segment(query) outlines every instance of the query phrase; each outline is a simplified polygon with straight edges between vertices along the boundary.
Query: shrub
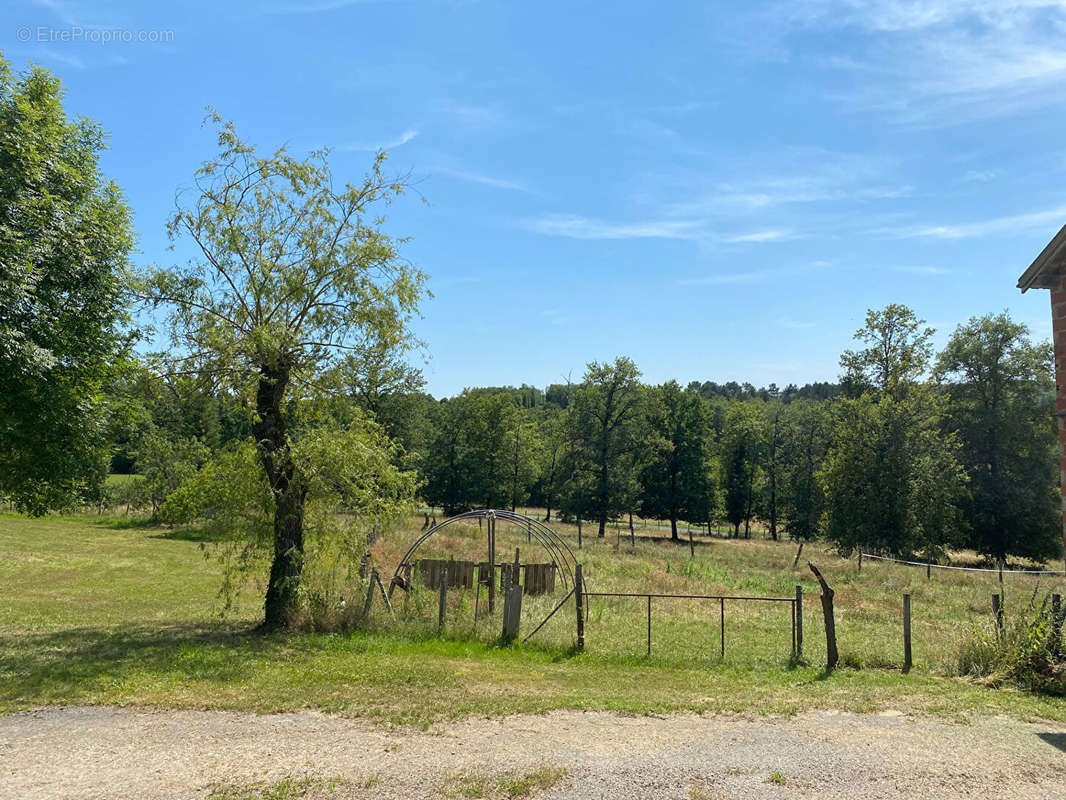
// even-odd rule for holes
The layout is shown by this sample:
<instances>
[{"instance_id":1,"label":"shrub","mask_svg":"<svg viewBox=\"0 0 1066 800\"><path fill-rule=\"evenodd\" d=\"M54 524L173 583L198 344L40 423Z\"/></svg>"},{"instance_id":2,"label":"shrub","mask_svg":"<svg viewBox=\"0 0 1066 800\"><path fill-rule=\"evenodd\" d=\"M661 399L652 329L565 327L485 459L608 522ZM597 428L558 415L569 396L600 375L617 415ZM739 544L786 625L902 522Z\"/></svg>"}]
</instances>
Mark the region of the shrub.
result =
<instances>
[{"instance_id":1,"label":"shrub","mask_svg":"<svg viewBox=\"0 0 1066 800\"><path fill-rule=\"evenodd\" d=\"M1063 650L1061 632L1063 621L1062 611L1057 617L1052 613L1050 597L1045 596L1039 602L1035 591L1026 607L1012 618L1008 618L1003 631L998 632L992 620L973 630L972 634L959 645L954 658L954 672L958 675L980 679L992 685L1011 684L1025 690L1061 696L1066 696L1066 655Z\"/></svg>"}]
</instances>

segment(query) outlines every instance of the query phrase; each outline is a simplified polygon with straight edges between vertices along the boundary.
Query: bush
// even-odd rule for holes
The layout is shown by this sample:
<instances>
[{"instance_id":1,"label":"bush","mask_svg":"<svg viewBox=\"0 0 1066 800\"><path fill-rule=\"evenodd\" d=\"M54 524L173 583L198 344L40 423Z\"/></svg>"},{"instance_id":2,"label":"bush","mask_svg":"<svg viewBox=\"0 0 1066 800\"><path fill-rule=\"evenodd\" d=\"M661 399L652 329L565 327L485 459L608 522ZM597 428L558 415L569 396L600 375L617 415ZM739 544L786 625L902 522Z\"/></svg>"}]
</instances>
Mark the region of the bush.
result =
<instances>
[{"instance_id":1,"label":"bush","mask_svg":"<svg viewBox=\"0 0 1066 800\"><path fill-rule=\"evenodd\" d=\"M1050 597L1046 595L1038 602L1035 591L1027 606L1012 618L1008 618L1002 633L997 631L993 621L974 629L971 636L960 644L954 657L954 670L957 675L979 679L993 685L1011 684L1025 690L1066 697L1066 656L1063 651L1061 632L1063 617L1061 610L1057 618L1051 611Z\"/></svg>"}]
</instances>

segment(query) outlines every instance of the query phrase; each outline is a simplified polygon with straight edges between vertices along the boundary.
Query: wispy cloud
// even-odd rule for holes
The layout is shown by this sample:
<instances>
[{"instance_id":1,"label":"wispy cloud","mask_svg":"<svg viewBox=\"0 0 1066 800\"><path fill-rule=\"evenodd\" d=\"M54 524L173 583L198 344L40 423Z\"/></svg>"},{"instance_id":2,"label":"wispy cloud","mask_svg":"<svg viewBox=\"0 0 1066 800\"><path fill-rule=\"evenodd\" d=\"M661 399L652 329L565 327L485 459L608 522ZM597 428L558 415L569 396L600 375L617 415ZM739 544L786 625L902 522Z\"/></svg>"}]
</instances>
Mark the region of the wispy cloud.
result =
<instances>
[{"instance_id":1,"label":"wispy cloud","mask_svg":"<svg viewBox=\"0 0 1066 800\"><path fill-rule=\"evenodd\" d=\"M71 53L62 52L49 48L44 48L38 51L45 59L78 69L84 69L86 65L84 60L78 56Z\"/></svg>"},{"instance_id":2,"label":"wispy cloud","mask_svg":"<svg viewBox=\"0 0 1066 800\"><path fill-rule=\"evenodd\" d=\"M358 151L368 151L387 150L394 149L408 143L417 137L419 133L418 129L409 128L394 138L385 142L379 144L373 145L362 143L350 143L339 146L338 150L347 152Z\"/></svg>"},{"instance_id":3,"label":"wispy cloud","mask_svg":"<svg viewBox=\"0 0 1066 800\"><path fill-rule=\"evenodd\" d=\"M795 238L794 234L790 231L784 230L766 230L748 233L731 235L724 237L724 241L730 243L751 243L775 241L790 238Z\"/></svg>"},{"instance_id":4,"label":"wispy cloud","mask_svg":"<svg viewBox=\"0 0 1066 800\"><path fill-rule=\"evenodd\" d=\"M49 10L65 25L87 29L108 29L128 26L129 22L125 14L117 13L110 3L82 3L69 0L33 0L33 5ZM101 20L100 15L105 13L109 16Z\"/></svg>"},{"instance_id":5,"label":"wispy cloud","mask_svg":"<svg viewBox=\"0 0 1066 800\"><path fill-rule=\"evenodd\" d=\"M695 241L707 244L757 244L773 242L798 237L793 231L776 229L734 233L726 233L710 228L705 220L693 219L672 219L656 218L632 222L612 222L569 214L549 214L540 217L522 220L520 224L525 229L547 235L574 239L591 240L660 239Z\"/></svg>"},{"instance_id":6,"label":"wispy cloud","mask_svg":"<svg viewBox=\"0 0 1066 800\"><path fill-rule=\"evenodd\" d=\"M632 223L613 223L575 215L551 214L542 217L524 220L520 223L525 229L546 235L585 240L611 240L651 238L693 240L702 238L703 232L698 222L682 220L655 220Z\"/></svg>"},{"instance_id":7,"label":"wispy cloud","mask_svg":"<svg viewBox=\"0 0 1066 800\"><path fill-rule=\"evenodd\" d=\"M502 114L494 108L484 106L460 103L451 99L440 99L430 105L432 111L448 116L469 127L480 128L492 126L500 122L502 118Z\"/></svg>"},{"instance_id":8,"label":"wispy cloud","mask_svg":"<svg viewBox=\"0 0 1066 800\"><path fill-rule=\"evenodd\" d=\"M1035 228L1053 228L1057 230L1066 220L1066 205L1047 210L1016 215L1005 216L973 222L893 229L884 232L903 238L922 238L953 239L976 238L1006 233L1026 232Z\"/></svg>"},{"instance_id":9,"label":"wispy cloud","mask_svg":"<svg viewBox=\"0 0 1066 800\"><path fill-rule=\"evenodd\" d=\"M338 10L352 6L373 3L388 2L392 0L308 0L308 2L294 3L265 3L259 6L263 14L276 15L305 15Z\"/></svg>"},{"instance_id":10,"label":"wispy cloud","mask_svg":"<svg viewBox=\"0 0 1066 800\"><path fill-rule=\"evenodd\" d=\"M991 181L1003 176L1004 172L1002 169L994 168L993 169L975 170L970 170L963 175L962 182L973 183L983 183Z\"/></svg>"},{"instance_id":11,"label":"wispy cloud","mask_svg":"<svg viewBox=\"0 0 1066 800\"><path fill-rule=\"evenodd\" d=\"M494 188L522 192L530 192L529 188L521 183L488 175L466 170L443 166L432 167L431 172L467 182L487 186Z\"/></svg>"},{"instance_id":12,"label":"wispy cloud","mask_svg":"<svg viewBox=\"0 0 1066 800\"><path fill-rule=\"evenodd\" d=\"M762 10L753 18L749 35L777 38L779 49L788 50L794 34L833 36L837 53L819 62L829 68L863 75L858 88L837 97L861 108L882 112L901 122L920 125L945 125L1057 103L1066 82L1066 4L1063 0L884 0L878 3L861 0L787 0Z\"/></svg>"},{"instance_id":13,"label":"wispy cloud","mask_svg":"<svg viewBox=\"0 0 1066 800\"><path fill-rule=\"evenodd\" d=\"M914 275L932 277L954 274L958 271L946 267L915 265L900 265L889 268L895 272Z\"/></svg>"},{"instance_id":14,"label":"wispy cloud","mask_svg":"<svg viewBox=\"0 0 1066 800\"><path fill-rule=\"evenodd\" d=\"M773 280L783 277L822 272L831 266L831 262L823 260L817 260L811 262L774 268L761 268L739 271L714 273L701 277L681 279L677 281L678 285L691 287L702 286L714 286L755 283Z\"/></svg>"}]
</instances>

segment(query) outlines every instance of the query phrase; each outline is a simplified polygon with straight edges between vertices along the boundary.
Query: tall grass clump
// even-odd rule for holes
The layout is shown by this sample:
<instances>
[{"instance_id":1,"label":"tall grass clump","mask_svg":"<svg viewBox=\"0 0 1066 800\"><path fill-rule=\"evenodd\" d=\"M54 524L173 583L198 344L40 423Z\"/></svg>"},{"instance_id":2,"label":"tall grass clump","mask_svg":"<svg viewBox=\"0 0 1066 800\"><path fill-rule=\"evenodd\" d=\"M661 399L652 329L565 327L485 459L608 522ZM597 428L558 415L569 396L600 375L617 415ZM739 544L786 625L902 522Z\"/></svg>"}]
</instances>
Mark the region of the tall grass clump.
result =
<instances>
[{"instance_id":1,"label":"tall grass clump","mask_svg":"<svg viewBox=\"0 0 1066 800\"><path fill-rule=\"evenodd\" d=\"M1024 690L1066 697L1066 660L1062 640L1063 611L1054 614L1048 594L1038 601L1035 591L1026 606L1013 616L1006 619L1003 630L999 632L993 620L975 627L969 637L961 640L954 658L955 675L973 678L993 686L1012 685Z\"/></svg>"}]
</instances>

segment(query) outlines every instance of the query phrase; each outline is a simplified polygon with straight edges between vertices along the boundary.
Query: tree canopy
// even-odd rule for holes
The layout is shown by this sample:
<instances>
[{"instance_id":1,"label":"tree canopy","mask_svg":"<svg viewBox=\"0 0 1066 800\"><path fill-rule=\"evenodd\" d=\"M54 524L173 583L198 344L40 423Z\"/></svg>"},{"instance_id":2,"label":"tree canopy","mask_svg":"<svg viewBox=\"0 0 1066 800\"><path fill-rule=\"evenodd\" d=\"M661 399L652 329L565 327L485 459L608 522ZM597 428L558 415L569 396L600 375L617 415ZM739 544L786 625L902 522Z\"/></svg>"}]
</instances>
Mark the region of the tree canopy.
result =
<instances>
[{"instance_id":1,"label":"tree canopy","mask_svg":"<svg viewBox=\"0 0 1066 800\"><path fill-rule=\"evenodd\" d=\"M91 499L105 477L108 458L107 398L109 388L126 363L130 336L128 329L129 256L133 243L129 211L117 186L101 175L98 161L105 144L101 126L85 118L70 119L63 107L63 91L58 79L39 67L16 75L0 55L0 453L0 491L23 509L38 514Z\"/></svg>"},{"instance_id":2,"label":"tree canopy","mask_svg":"<svg viewBox=\"0 0 1066 800\"><path fill-rule=\"evenodd\" d=\"M213 113L209 118L217 132L218 155L196 170L194 195L186 205L181 198L168 227L172 238L188 237L201 255L185 266L152 269L146 277L146 300L170 309L171 350L163 358L170 373L205 375L247 397L253 412L252 435L274 501L273 554L265 605L266 627L288 626L297 612L304 547L304 507L311 479L294 454L292 442L303 435L291 401L331 390L324 379L365 341L403 342L408 322L424 292L425 275L400 257L396 241L383 231L379 208L406 189L403 180L386 178L381 152L362 181L337 185L325 152L316 152L304 161L281 149L265 157L238 136L234 126Z\"/></svg>"}]
</instances>

